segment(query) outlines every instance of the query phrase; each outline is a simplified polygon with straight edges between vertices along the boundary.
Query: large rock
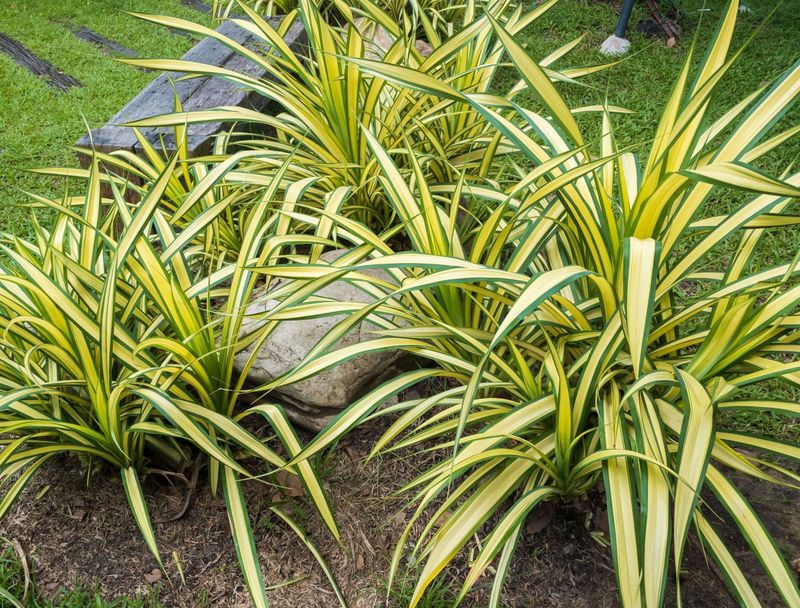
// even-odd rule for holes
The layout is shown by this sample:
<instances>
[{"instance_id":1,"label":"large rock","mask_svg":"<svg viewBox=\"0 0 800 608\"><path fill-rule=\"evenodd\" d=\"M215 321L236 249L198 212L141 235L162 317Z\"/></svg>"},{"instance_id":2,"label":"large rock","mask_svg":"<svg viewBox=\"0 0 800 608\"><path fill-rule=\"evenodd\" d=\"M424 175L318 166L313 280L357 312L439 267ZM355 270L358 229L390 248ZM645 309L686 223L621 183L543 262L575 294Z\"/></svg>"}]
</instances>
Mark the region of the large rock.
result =
<instances>
[{"instance_id":1,"label":"large rock","mask_svg":"<svg viewBox=\"0 0 800 608\"><path fill-rule=\"evenodd\" d=\"M367 59L378 60L382 60L395 41L395 37L382 26L371 20L364 17L358 17L352 22L361 35L364 41L365 49L364 57ZM429 43L423 40L415 40L415 49L424 57L428 57L432 54L433 49Z\"/></svg>"},{"instance_id":2,"label":"large rock","mask_svg":"<svg viewBox=\"0 0 800 608\"><path fill-rule=\"evenodd\" d=\"M403 354L399 352L383 351L353 358L311 378L275 389L268 397L283 403L290 418L299 425L314 431L320 430L335 416L369 390L396 372L394 365ZM312 319L283 321L275 328L262 345L248 374L246 385L257 386L268 382L297 366L314 346L345 316L339 315ZM375 300L370 295L344 281L337 281L319 290L317 295L345 302L370 302ZM279 303L262 295L247 307L248 321L244 323L243 332L248 333L265 322L266 314ZM330 350L376 338L370 332L377 328L372 323L361 322L335 344ZM235 356L234 369L240 374L255 347L252 346ZM364 271L367 275L393 282L390 276L381 269ZM322 254L321 260L330 263L346 252L339 250Z\"/></svg>"}]
</instances>

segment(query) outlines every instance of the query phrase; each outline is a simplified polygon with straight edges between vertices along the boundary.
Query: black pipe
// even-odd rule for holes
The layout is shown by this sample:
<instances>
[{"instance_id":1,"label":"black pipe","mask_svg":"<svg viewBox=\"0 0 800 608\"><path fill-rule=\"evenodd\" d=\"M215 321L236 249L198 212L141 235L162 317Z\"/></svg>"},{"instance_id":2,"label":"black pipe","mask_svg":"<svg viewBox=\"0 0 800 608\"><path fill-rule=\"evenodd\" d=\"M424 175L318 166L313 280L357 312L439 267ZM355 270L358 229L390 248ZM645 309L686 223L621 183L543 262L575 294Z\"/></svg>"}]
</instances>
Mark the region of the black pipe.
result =
<instances>
[{"instance_id":1,"label":"black pipe","mask_svg":"<svg viewBox=\"0 0 800 608\"><path fill-rule=\"evenodd\" d=\"M635 0L624 0L619 19L615 30L614 35L620 38L625 38L625 35Z\"/></svg>"}]
</instances>

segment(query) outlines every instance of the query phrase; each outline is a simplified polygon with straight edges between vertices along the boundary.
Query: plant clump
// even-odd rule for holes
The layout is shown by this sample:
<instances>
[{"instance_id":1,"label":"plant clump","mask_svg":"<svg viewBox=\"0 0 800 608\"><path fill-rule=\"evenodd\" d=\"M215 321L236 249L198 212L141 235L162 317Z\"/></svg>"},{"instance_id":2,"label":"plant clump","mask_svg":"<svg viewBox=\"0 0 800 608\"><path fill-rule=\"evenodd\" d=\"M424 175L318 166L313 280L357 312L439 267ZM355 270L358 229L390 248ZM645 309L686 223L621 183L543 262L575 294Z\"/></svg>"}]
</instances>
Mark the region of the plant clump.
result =
<instances>
[{"instance_id":1,"label":"plant clump","mask_svg":"<svg viewBox=\"0 0 800 608\"><path fill-rule=\"evenodd\" d=\"M283 106L277 116L229 106L153 117L132 126L173 126L180 142L188 124L208 121L270 127L267 135L222 138L207 158L186 159L185 148L166 160L151 148L145 161L122 154L98 155L83 177L85 196L35 202L56 211L55 222L28 242L6 234L0 280L0 325L3 329L0 476L8 488L0 506L2 516L42 464L57 453L80 454L90 474L101 466L119 470L137 523L154 554L159 555L139 479L156 465L177 469L193 458L206 460L212 492L222 485L242 572L256 606L267 604L241 484L255 476L251 462L296 475L334 537L338 532L314 459L359 424L392 416L372 455L405 447L440 450L446 455L402 488L417 507L392 557L390 583L405 556L422 568L408 603L413 607L476 534L480 539L456 603L495 562L490 606L500 606L502 587L527 516L539 503L580 499L602 482L608 506L609 537L622 605L661 606L672 568L677 589L687 539L694 534L717 563L731 591L744 606L759 603L704 497L709 491L732 519L787 605L800 605L797 581L754 508L738 490L732 472L797 489L800 476L783 461L800 457L797 445L724 427L725 416L756 411L796 418L800 405L790 400L755 398L752 391L768 383L800 384L798 315L800 254L754 269L752 257L774 228L797 226L800 174L788 166L778 178L759 170L759 161L799 132L775 128L800 94L800 62L714 119L714 91L745 48L730 50L739 2L730 1L702 60L689 56L669 96L654 138L631 151L616 146L613 115L628 111L608 104L570 109L559 88L603 66L558 71L551 66L578 44L578 39L536 62L514 37L558 2L550 0L527 12L505 0L482 4L467 0L459 27L441 38L424 28L433 53L424 58L415 47L416 30L400 27L385 6L361 3L361 10L396 38L381 60L369 57L350 9L335 2L341 22L326 22L315 3L302 0L277 29L246 4L238 5L269 50L251 51L206 28L166 16L149 20L216 39L266 68L270 77L259 81L229 70L179 61L130 60L144 67L227 78ZM351 404L304 447L269 391L312 377L358 355L388 350L410 354L421 363ZM342 317L296 367L262 386L245 388L246 372L234 373L234 357L264 342L282 321L327 316ZM308 58L295 55L281 43L281 30L300 17L309 33ZM317 293L338 280L372 296L363 303L337 301ZM441 391L381 408L387 399L420 382L440 379ZM376 328L369 340L337 349L338 340L366 319ZM710 203L722 188L741 192L739 206L715 216ZM599 142L588 141L575 115L586 112L603 124ZM277 302L253 324L245 310L260 292ZM267 419L276 437L255 437L243 422L253 414ZM497 69L504 60L515 69L515 85L497 95ZM145 183L137 187L120 176L130 170ZM347 250L331 260L323 253Z\"/></svg>"}]
</instances>

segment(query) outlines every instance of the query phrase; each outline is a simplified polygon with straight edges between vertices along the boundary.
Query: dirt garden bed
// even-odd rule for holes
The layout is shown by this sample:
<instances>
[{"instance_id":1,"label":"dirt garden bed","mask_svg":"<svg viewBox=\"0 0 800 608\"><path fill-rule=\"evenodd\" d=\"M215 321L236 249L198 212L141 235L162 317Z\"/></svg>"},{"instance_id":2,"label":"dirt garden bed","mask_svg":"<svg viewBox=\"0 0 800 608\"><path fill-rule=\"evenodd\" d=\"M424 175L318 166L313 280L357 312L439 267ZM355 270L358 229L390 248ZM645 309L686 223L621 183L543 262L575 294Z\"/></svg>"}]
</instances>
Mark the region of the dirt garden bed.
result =
<instances>
[{"instance_id":1,"label":"dirt garden bed","mask_svg":"<svg viewBox=\"0 0 800 608\"><path fill-rule=\"evenodd\" d=\"M168 607L247 607L249 602L233 549L223 498L211 496L203 473L183 517L156 525L156 533L167 570L163 577L133 521L120 484L114 477L100 474L87 489L78 460L60 459L45 469L0 527L2 535L19 541L27 554L40 589L54 595L61 586L98 585L104 598L151 594ZM342 546L338 546L291 485L280 497L271 486L251 482L245 486L266 585L276 586L268 593L273 608L323 608L339 606L325 577L303 542L267 508L276 500L284 501L285 510L304 527L334 572L351 608L403 607L411 593L413 572L386 599L385 584L391 551L412 510L391 493L413 477L426 458L410 453L364 463L378 428L357 431L328 455L322 464L326 483L342 532ZM586 501L538 512L531 518L505 586L504 607L525 608L532 606L612 607L618 605L610 551L602 544L608 528L601 492ZM800 551L800 493L745 481L739 486L754 503L785 554L793 559ZM685 606L735 606L713 566L707 563L695 540L689 544L682 585ZM152 516L157 522L172 518L183 509L188 490L185 483L170 484L154 475L146 488ZM742 540L734 540L735 555L766 607L783 605ZM452 607L453 597L466 571L466 561L460 559L428 599L429 608ZM485 576L462 606L481 608L487 603L491 580ZM729 522L722 529L725 539L741 538ZM674 581L670 581L666 605L675 605Z\"/></svg>"}]
</instances>

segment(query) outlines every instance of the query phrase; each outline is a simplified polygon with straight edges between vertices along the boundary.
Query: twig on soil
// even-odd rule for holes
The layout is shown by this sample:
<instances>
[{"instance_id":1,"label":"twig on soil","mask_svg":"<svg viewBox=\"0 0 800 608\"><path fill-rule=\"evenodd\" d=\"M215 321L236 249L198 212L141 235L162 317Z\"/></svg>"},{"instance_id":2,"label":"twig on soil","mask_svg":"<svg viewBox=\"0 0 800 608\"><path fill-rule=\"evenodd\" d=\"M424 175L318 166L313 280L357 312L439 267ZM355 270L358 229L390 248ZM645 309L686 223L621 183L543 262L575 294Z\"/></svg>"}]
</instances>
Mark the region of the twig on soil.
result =
<instances>
[{"instance_id":1,"label":"twig on soil","mask_svg":"<svg viewBox=\"0 0 800 608\"><path fill-rule=\"evenodd\" d=\"M376 553L372 545L368 539L362 528L358 528L358 531L363 541L363 545L368 551L372 557L376 557ZM351 525L351 529L353 529L352 527Z\"/></svg>"},{"instance_id":2,"label":"twig on soil","mask_svg":"<svg viewBox=\"0 0 800 608\"><path fill-rule=\"evenodd\" d=\"M220 552L213 560L205 564L205 566L199 572L196 578L201 579L204 574L213 566L220 560L223 554Z\"/></svg>"},{"instance_id":3,"label":"twig on soil","mask_svg":"<svg viewBox=\"0 0 800 608\"><path fill-rule=\"evenodd\" d=\"M198 482L200 467L202 461L198 458L195 463L192 472L191 480L189 481L187 493L181 506L177 513L172 516L164 518L154 518L154 523L161 524L176 521L184 516L188 509L195 492Z\"/></svg>"},{"instance_id":4,"label":"twig on soil","mask_svg":"<svg viewBox=\"0 0 800 608\"><path fill-rule=\"evenodd\" d=\"M272 585L267 586L264 588L268 591L273 591L279 589L284 588L310 578L310 575L303 575Z\"/></svg>"}]
</instances>

